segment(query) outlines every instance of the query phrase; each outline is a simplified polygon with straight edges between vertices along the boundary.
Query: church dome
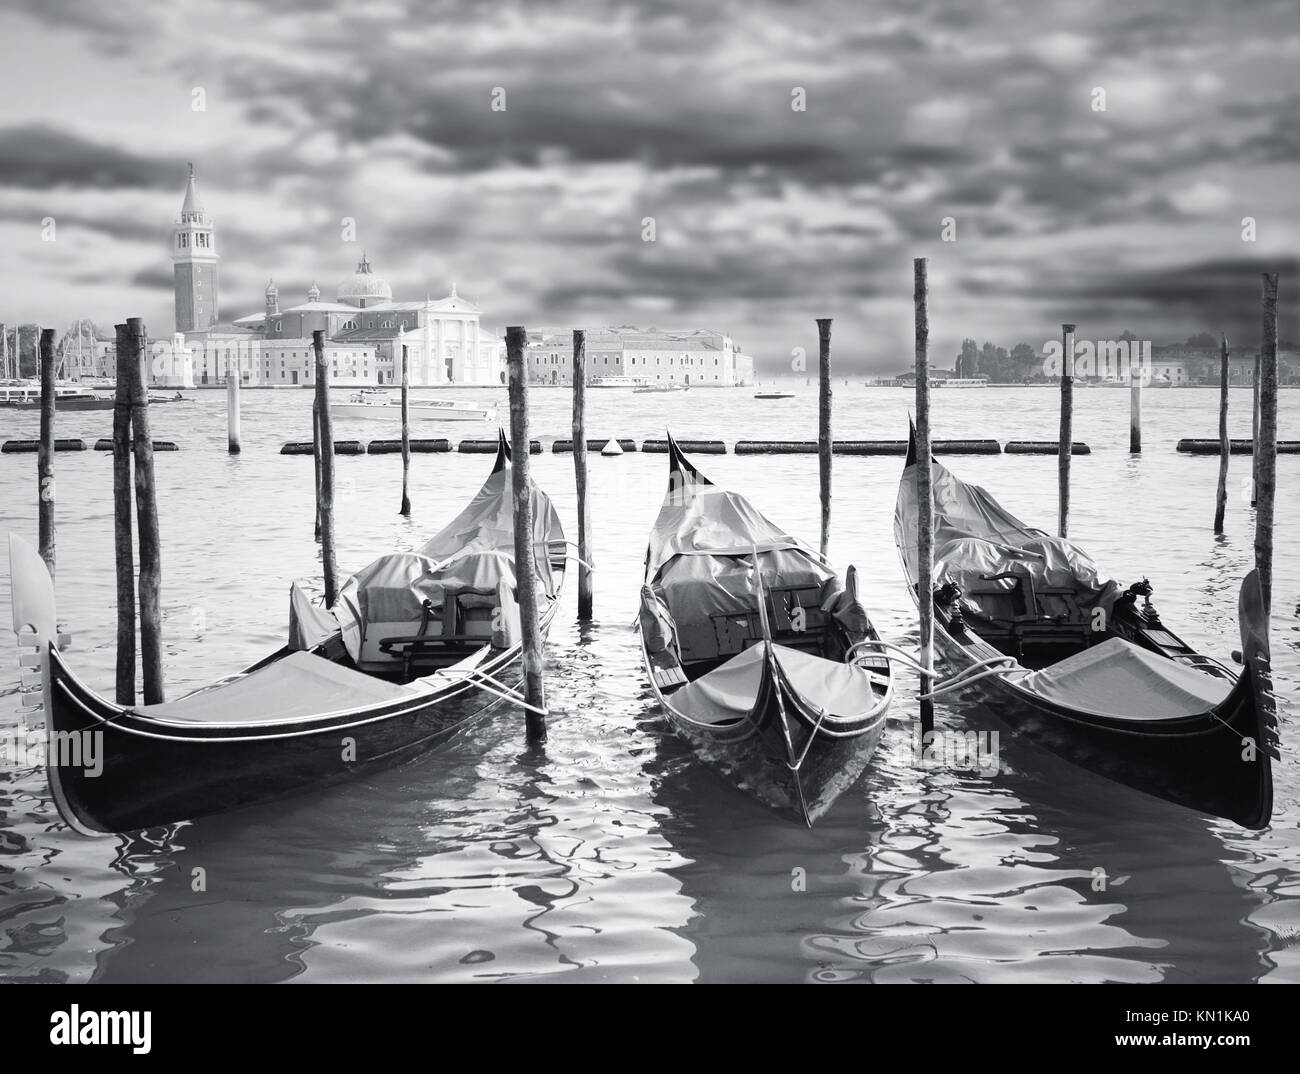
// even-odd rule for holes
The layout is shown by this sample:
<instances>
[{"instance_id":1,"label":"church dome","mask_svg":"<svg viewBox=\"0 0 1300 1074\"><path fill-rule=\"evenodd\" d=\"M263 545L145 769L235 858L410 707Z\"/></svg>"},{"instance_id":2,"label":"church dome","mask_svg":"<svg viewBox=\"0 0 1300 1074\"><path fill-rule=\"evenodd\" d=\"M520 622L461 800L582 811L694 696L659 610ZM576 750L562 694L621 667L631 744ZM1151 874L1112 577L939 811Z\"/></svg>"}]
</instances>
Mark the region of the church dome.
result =
<instances>
[{"instance_id":1,"label":"church dome","mask_svg":"<svg viewBox=\"0 0 1300 1074\"><path fill-rule=\"evenodd\" d=\"M340 281L337 292L337 301L354 305L371 304L392 301L392 291L386 280L374 273L364 254L355 274Z\"/></svg>"}]
</instances>

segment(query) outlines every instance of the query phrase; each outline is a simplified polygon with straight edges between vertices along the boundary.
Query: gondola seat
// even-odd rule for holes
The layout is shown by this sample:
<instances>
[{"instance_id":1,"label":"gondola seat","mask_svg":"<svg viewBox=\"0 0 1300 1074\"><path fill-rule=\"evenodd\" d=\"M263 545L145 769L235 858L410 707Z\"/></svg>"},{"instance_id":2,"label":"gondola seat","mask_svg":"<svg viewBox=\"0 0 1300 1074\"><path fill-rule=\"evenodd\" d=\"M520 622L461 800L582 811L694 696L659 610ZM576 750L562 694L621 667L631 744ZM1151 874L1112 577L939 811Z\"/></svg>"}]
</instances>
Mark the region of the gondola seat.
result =
<instances>
[{"instance_id":1,"label":"gondola seat","mask_svg":"<svg viewBox=\"0 0 1300 1074\"><path fill-rule=\"evenodd\" d=\"M1101 579L1091 559L1067 540L1043 536L1014 547L974 537L962 537L948 541L936 552L936 583L953 582L962 590L964 611L978 624L982 621L1013 637L1047 645L1055 640L1069 645L1088 644L1096 621L1095 611L1101 608L1100 624L1108 622L1121 589L1116 582Z\"/></svg>"},{"instance_id":2,"label":"gondola seat","mask_svg":"<svg viewBox=\"0 0 1300 1074\"><path fill-rule=\"evenodd\" d=\"M506 649L517 643L520 635L515 581L510 558L495 550L481 550L437 561L419 553L396 553L383 557L349 579L341 590L334 612L340 623L343 641L358 669L383 674L400 671L408 675L416 664L443 665L464 651L487 644Z\"/></svg>"}]
</instances>

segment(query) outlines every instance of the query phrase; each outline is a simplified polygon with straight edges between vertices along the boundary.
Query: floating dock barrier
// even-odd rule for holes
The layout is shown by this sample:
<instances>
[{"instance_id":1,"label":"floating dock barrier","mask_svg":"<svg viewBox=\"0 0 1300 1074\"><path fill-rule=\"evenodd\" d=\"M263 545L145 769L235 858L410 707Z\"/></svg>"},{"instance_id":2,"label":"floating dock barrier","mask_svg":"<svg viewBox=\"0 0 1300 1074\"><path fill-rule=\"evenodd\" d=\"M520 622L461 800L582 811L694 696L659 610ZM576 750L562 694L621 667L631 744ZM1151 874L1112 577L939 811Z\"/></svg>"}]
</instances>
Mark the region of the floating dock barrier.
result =
<instances>
[{"instance_id":1,"label":"floating dock barrier","mask_svg":"<svg viewBox=\"0 0 1300 1074\"><path fill-rule=\"evenodd\" d=\"M175 451L179 450L178 446L175 442L169 441L153 440L153 449L155 452L162 451ZM100 438L94 443L94 451L113 451L113 442L111 438Z\"/></svg>"},{"instance_id":2,"label":"floating dock barrier","mask_svg":"<svg viewBox=\"0 0 1300 1074\"><path fill-rule=\"evenodd\" d=\"M932 452L944 454L968 454L990 455L1003 453L999 441L988 439L974 439L972 440L933 440L932 445Z\"/></svg>"},{"instance_id":3,"label":"floating dock barrier","mask_svg":"<svg viewBox=\"0 0 1300 1074\"><path fill-rule=\"evenodd\" d=\"M410 439L409 446L411 453L444 453L452 451L450 441L444 438ZM395 440L375 440L370 442L367 447L367 454L386 454L401 453L402 445L400 438Z\"/></svg>"},{"instance_id":4,"label":"floating dock barrier","mask_svg":"<svg viewBox=\"0 0 1300 1074\"><path fill-rule=\"evenodd\" d=\"M492 440L463 440L459 443L457 451L461 453L486 454L495 454L498 449L499 441L494 439ZM542 450L540 442L536 440L530 440L530 454L540 454Z\"/></svg>"},{"instance_id":5,"label":"floating dock barrier","mask_svg":"<svg viewBox=\"0 0 1300 1074\"><path fill-rule=\"evenodd\" d=\"M698 454L727 454L725 442L717 440L677 440L677 444L683 451ZM666 439L647 439L642 443L640 450L645 453L668 453L668 443Z\"/></svg>"},{"instance_id":6,"label":"floating dock barrier","mask_svg":"<svg viewBox=\"0 0 1300 1074\"><path fill-rule=\"evenodd\" d=\"M737 455L776 454L816 454L818 450L818 445L816 441L761 441L743 440L735 443L733 452Z\"/></svg>"},{"instance_id":7,"label":"floating dock barrier","mask_svg":"<svg viewBox=\"0 0 1300 1074\"><path fill-rule=\"evenodd\" d=\"M0 449L0 453L36 453L39 448L39 440L13 440L4 442ZM55 451L82 451L86 450L85 442L81 439L70 439L55 439L54 444Z\"/></svg>"},{"instance_id":8,"label":"floating dock barrier","mask_svg":"<svg viewBox=\"0 0 1300 1074\"><path fill-rule=\"evenodd\" d=\"M1177 452L1199 455L1219 455L1221 442L1217 439L1180 439L1177 444ZM1230 444L1230 454L1253 454L1253 442L1249 439L1231 439ZM1279 441L1277 443L1277 454L1300 454L1300 441Z\"/></svg>"},{"instance_id":9,"label":"floating dock barrier","mask_svg":"<svg viewBox=\"0 0 1300 1074\"><path fill-rule=\"evenodd\" d=\"M365 453L365 447L361 441L353 440L335 440L334 445L334 455L360 455ZM281 455L313 455L314 447L311 441L304 442L286 442L279 451Z\"/></svg>"},{"instance_id":10,"label":"floating dock barrier","mask_svg":"<svg viewBox=\"0 0 1300 1074\"><path fill-rule=\"evenodd\" d=\"M573 439L558 439L553 442L552 453L571 453L573 449ZM612 438L588 438L586 442L588 451L602 451ZM636 452L636 441L629 438L614 440L624 452Z\"/></svg>"},{"instance_id":11,"label":"floating dock barrier","mask_svg":"<svg viewBox=\"0 0 1300 1074\"><path fill-rule=\"evenodd\" d=\"M1006 454L1059 455L1060 447L1059 442L1053 441L1011 441L1006 443L1004 450ZM1071 455L1091 455L1091 449L1087 444L1079 441L1072 441Z\"/></svg>"},{"instance_id":12,"label":"floating dock barrier","mask_svg":"<svg viewBox=\"0 0 1300 1074\"><path fill-rule=\"evenodd\" d=\"M905 456L907 451L907 440L889 441L872 441L842 440L833 442L832 454L864 456ZM816 442L811 442L812 452L818 451Z\"/></svg>"}]
</instances>

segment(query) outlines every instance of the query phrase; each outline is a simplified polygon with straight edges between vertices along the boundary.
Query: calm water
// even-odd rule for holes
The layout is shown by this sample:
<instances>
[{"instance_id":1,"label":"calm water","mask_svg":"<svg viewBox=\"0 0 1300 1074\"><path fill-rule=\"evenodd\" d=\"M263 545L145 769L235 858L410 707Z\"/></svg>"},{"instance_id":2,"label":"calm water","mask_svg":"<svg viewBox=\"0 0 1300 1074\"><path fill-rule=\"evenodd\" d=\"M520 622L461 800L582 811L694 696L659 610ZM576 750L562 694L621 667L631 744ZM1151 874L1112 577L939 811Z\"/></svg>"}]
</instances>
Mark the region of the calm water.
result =
<instances>
[{"instance_id":1,"label":"calm water","mask_svg":"<svg viewBox=\"0 0 1300 1074\"><path fill-rule=\"evenodd\" d=\"M572 586L547 646L550 739L542 752L525 749L521 714L507 709L434 754L336 789L128 838L83 839L61 826L40 771L0 769L0 977L28 981L636 980L915 981L1300 981L1300 725L1285 699L1274 827L1254 834L1165 805L1004 741L1002 773L992 778L920 771L909 763L916 682L904 676L890 729L868 774L811 832L767 812L694 763L657 715L641 672L632 624L646 535L664 489L664 456L591 457L597 622L578 628ZM197 391L197 404L154 407L155 436L180 441L183 451L157 456L164 563L166 673L170 697L237 669L281 643L290 581L313 573L311 458L276 455L281 441L311 437L308 392L245 392L242 457L226 456L224 395ZM1127 455L1127 392L1077 390L1076 436L1094 449L1074 462L1073 535L1117 578L1151 577L1163 616L1193 643L1224 658L1237 644L1236 587L1252 561L1252 513L1241 493L1249 459L1234 456L1226 538L1211 535L1217 460L1175 455L1179 436L1216 436L1215 391L1148 391L1143 457ZM95 687L112 692L115 627L110 456L92 452L57 456L59 616L74 630L73 664ZM486 476L489 456L414 456L411 520L398 518L399 457L339 458L340 568L356 569L386 549L415 546L455 513ZM697 391L667 400L612 391L590 392L589 435L716 437L814 438L816 389L798 385L796 399L763 403L742 391ZM866 603L887 639L915 644L915 628L891 536L900 458L837 458L831 558L859 565ZM819 521L815 456L699 458L705 473L747 495L779 522L815 541ZM1047 389L936 392L936 437L1056 438L1056 394ZM1284 699L1300 686L1299 456L1280 458L1273 670ZM951 458L955 471L990 488L1016 513L1051 530L1056 520L1054 457ZM909 392L836 385L835 433L842 438L904 437ZM35 456L0 456L0 528L35 537ZM571 537L576 532L571 455L534 456L534 476L554 498ZM546 441L571 435L567 391L533 390L533 435ZM16 648L0 643L0 722L16 724ZM109 413L60 415L58 436L108 436ZM0 437L36 436L36 414L5 415ZM1282 435L1300 431L1300 392L1283 393ZM1233 436L1249 436L1249 393L1233 391ZM364 420L335 427L339 437L378 438L393 431ZM488 436L492 429L425 425L421 435ZM961 712L940 706L939 723L961 727ZM2 571L0 592L6 623L9 579ZM492 389L459 398L505 397Z\"/></svg>"}]
</instances>

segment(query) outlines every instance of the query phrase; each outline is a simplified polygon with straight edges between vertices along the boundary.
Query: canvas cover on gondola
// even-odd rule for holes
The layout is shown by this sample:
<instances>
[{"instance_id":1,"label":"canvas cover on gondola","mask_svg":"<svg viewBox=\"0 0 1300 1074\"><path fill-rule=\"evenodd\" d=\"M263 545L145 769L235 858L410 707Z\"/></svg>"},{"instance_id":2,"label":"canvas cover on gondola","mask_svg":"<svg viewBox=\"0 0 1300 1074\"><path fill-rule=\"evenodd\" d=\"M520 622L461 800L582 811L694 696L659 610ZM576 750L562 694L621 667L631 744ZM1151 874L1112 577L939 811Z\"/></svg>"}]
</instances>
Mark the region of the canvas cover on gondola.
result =
<instances>
[{"instance_id":1,"label":"canvas cover on gondola","mask_svg":"<svg viewBox=\"0 0 1300 1074\"><path fill-rule=\"evenodd\" d=\"M989 576L1010 573L1026 575L1038 586L1073 589L1082 608L1102 607L1108 614L1122 590L1116 581L1102 578L1094 561L1077 545L1024 524L999 504L984 488L961 481L937 461L932 461L932 483L934 506L934 578L936 587L953 580L966 593L993 587L1010 591L1016 585L1012 579L989 580ZM900 485L895 521L895 538L911 577L917 577L918 521L915 464Z\"/></svg>"},{"instance_id":2,"label":"canvas cover on gondola","mask_svg":"<svg viewBox=\"0 0 1300 1074\"><path fill-rule=\"evenodd\" d=\"M512 642L518 633L514 565L514 519L510 469L502 468L492 473L465 509L417 551L392 553L380 557L344 581L334 607L327 613L314 608L301 590L291 590L290 647L309 649L329 636L328 623L334 623L352 660L361 661L366 624L421 623L426 617L425 601L439 620L449 593L473 595L490 605L506 609L500 628L493 631L494 645ZM550 498L530 481L534 524L533 545L539 596L553 599L555 592L549 548L564 544L563 528Z\"/></svg>"},{"instance_id":3,"label":"canvas cover on gondola","mask_svg":"<svg viewBox=\"0 0 1300 1074\"><path fill-rule=\"evenodd\" d=\"M674 696L673 706L690 713L693 719L720 725L744 719L755 706L765 679L770 674L764 645L753 645L706 675L682 687ZM834 663L790 647L774 643L772 649L782 674L804 703L814 710L837 714L854 714L870 710L877 702L867 678L848 665Z\"/></svg>"},{"instance_id":4,"label":"canvas cover on gondola","mask_svg":"<svg viewBox=\"0 0 1300 1074\"><path fill-rule=\"evenodd\" d=\"M230 681L202 689L173 701L133 707L134 714L175 723L209 724L214 722L261 724L318 718L321 714L406 698L418 692L418 687L397 685L354 671L308 652L295 652L271 664Z\"/></svg>"},{"instance_id":5,"label":"canvas cover on gondola","mask_svg":"<svg viewBox=\"0 0 1300 1074\"><path fill-rule=\"evenodd\" d=\"M835 581L835 574L796 540L761 514L745 497L701 480L691 480L689 476L672 487L661 509L650 538L646 572L657 595L678 622L707 620L714 616L754 610L757 588L753 570L756 552L764 589L805 587L821 590Z\"/></svg>"},{"instance_id":6,"label":"canvas cover on gondola","mask_svg":"<svg viewBox=\"0 0 1300 1074\"><path fill-rule=\"evenodd\" d=\"M493 473L465 509L436 535L416 551L433 560L443 560L460 553L500 549L513 557L514 521L510 470L504 468ZM546 596L553 596L555 591L547 546L564 541L563 528L550 498L534 484L530 483L533 517L533 543L537 577Z\"/></svg>"},{"instance_id":7,"label":"canvas cover on gondola","mask_svg":"<svg viewBox=\"0 0 1300 1074\"><path fill-rule=\"evenodd\" d=\"M751 550L711 555L678 555L663 566L654 584L655 591L676 619L705 618L750 610L755 607L757 589L753 571L754 555ZM758 552L758 560L764 592L770 592L777 588L809 588L821 592L831 583L839 589L834 573L805 551L797 548L781 548Z\"/></svg>"},{"instance_id":8,"label":"canvas cover on gondola","mask_svg":"<svg viewBox=\"0 0 1300 1074\"><path fill-rule=\"evenodd\" d=\"M801 548L797 540L764 517L745 497L704 482L687 480L676 485L665 499L650 536L647 575L652 578L666 562L677 555L749 555L756 548L760 551Z\"/></svg>"},{"instance_id":9,"label":"canvas cover on gondola","mask_svg":"<svg viewBox=\"0 0 1300 1074\"><path fill-rule=\"evenodd\" d=\"M1231 679L1210 676L1118 638L1111 638L1026 676L1019 685L1043 697L1079 710L1128 719L1155 720L1203 712L1223 703L1234 685Z\"/></svg>"}]
</instances>

